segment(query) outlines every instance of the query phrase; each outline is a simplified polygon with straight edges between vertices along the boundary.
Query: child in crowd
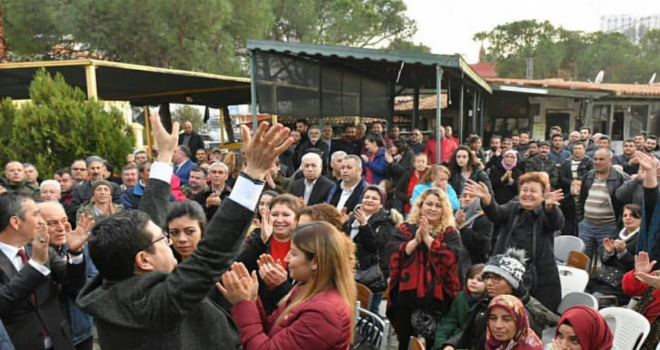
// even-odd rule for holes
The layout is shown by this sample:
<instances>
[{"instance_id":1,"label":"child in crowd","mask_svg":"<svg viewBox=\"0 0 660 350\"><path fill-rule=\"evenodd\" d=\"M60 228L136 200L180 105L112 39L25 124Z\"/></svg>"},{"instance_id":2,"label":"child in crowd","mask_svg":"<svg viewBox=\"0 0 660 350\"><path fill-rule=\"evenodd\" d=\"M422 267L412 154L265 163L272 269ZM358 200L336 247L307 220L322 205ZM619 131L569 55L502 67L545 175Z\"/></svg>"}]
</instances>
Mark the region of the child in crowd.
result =
<instances>
[{"instance_id":1,"label":"child in crowd","mask_svg":"<svg viewBox=\"0 0 660 350\"><path fill-rule=\"evenodd\" d=\"M444 343L450 338L461 332L467 320L468 313L474 303L480 299L485 295L486 285L481 276L485 265L483 264L475 264L470 267L467 272L467 282L464 290L460 292L452 302L450 310L445 316L442 323L438 326L435 337L436 350L441 348Z\"/></svg>"}]
</instances>

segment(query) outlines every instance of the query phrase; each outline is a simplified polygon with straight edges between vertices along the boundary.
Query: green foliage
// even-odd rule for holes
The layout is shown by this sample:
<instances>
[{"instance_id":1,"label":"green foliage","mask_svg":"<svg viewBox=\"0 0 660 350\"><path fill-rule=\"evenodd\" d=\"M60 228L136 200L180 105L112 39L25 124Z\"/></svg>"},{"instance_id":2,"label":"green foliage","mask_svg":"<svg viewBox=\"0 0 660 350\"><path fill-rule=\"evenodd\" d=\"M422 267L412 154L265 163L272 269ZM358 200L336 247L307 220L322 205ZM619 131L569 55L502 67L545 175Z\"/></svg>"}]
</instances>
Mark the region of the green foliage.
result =
<instances>
[{"instance_id":1,"label":"green foliage","mask_svg":"<svg viewBox=\"0 0 660 350\"><path fill-rule=\"evenodd\" d=\"M660 30L646 31L639 45L634 44L624 33L587 33L556 28L548 22L539 22L532 20L527 20L498 25L492 31L476 33L474 40L489 42L486 59L497 64L498 73L500 77L520 78L525 76L526 58L534 58L534 78L539 79L560 77L565 79L580 80L593 79L601 69L605 72L605 82L637 83L646 83L654 70L660 68Z\"/></svg>"},{"instance_id":2,"label":"green foliage","mask_svg":"<svg viewBox=\"0 0 660 350\"><path fill-rule=\"evenodd\" d=\"M205 132L208 128L206 124L203 120L203 115L201 111L197 108L188 105L184 105L177 108L172 111L172 122L179 122L181 126L185 121L189 121L193 124L193 129L197 132Z\"/></svg>"},{"instance_id":3,"label":"green foliage","mask_svg":"<svg viewBox=\"0 0 660 350\"><path fill-rule=\"evenodd\" d=\"M390 50L399 51L409 52L424 53L431 53L431 49L427 46L422 44L415 44L414 42L399 38L396 38L390 42L386 49Z\"/></svg>"},{"instance_id":4,"label":"green foliage","mask_svg":"<svg viewBox=\"0 0 660 350\"><path fill-rule=\"evenodd\" d=\"M134 143L134 137L122 114L116 108L106 112L101 102L93 100L87 101L83 92L66 84L62 76L58 74L53 78L44 70L39 70L30 86L31 101L23 104L16 109L10 99L4 99L0 105L0 116L4 131L0 137L6 151L0 154L0 165L12 159L34 163L40 171L48 176L61 167L69 166L75 159L84 158L93 154L100 155L112 164L123 164L125 157L131 150Z\"/></svg>"}]
</instances>

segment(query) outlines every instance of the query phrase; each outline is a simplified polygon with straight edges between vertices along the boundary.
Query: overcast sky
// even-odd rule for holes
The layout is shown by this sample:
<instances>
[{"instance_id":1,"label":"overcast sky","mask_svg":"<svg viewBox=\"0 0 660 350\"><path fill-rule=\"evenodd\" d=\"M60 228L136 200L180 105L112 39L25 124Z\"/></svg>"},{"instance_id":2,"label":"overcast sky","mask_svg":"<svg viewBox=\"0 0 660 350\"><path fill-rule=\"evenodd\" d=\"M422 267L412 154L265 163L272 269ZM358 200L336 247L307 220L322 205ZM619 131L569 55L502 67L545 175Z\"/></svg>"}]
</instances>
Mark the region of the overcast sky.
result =
<instances>
[{"instance_id":1,"label":"overcast sky","mask_svg":"<svg viewBox=\"0 0 660 350\"><path fill-rule=\"evenodd\" d=\"M479 43L472 40L474 34L481 31L489 31L497 25L524 19L549 20L554 26L562 26L567 29L591 32L599 30L601 16L606 15L631 14L637 16L647 16L651 14L660 14L660 1L656 0L541 0L501 0L497 1L477 0L460 0L456 1L438 0L404 0L408 7L409 16L417 21L418 31L414 38L415 43L422 43L430 47L433 53L444 54L460 53L466 57L469 63L475 63L478 58Z\"/></svg>"}]
</instances>

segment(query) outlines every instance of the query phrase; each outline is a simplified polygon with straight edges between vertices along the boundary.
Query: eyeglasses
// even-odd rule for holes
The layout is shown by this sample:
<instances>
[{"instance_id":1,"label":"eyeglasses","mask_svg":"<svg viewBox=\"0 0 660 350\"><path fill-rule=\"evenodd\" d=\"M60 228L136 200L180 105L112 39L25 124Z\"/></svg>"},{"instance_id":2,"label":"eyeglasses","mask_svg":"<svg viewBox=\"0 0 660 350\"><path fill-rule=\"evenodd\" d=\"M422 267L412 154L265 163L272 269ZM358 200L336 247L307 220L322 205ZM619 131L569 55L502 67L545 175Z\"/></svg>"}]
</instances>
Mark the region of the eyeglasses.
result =
<instances>
[{"instance_id":1,"label":"eyeglasses","mask_svg":"<svg viewBox=\"0 0 660 350\"><path fill-rule=\"evenodd\" d=\"M485 282L489 279L490 279L495 283L499 283L502 279L502 277L498 275L490 274L486 274L482 276L483 281Z\"/></svg>"},{"instance_id":2,"label":"eyeglasses","mask_svg":"<svg viewBox=\"0 0 660 350\"><path fill-rule=\"evenodd\" d=\"M162 233L163 236L153 241L148 245L144 248L141 250L146 250L158 242L162 240L165 240L166 243L169 247L172 243L169 233L164 231Z\"/></svg>"}]
</instances>

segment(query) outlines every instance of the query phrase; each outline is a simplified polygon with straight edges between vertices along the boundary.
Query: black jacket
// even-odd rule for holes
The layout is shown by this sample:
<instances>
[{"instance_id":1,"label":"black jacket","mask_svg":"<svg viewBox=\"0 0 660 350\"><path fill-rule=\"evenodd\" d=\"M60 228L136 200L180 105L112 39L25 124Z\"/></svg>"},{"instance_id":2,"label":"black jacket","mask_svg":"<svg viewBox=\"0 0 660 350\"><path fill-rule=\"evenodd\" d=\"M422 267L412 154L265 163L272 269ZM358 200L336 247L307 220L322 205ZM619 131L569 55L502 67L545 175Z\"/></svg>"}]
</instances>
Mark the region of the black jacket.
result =
<instances>
[{"instance_id":1,"label":"black jacket","mask_svg":"<svg viewBox=\"0 0 660 350\"><path fill-rule=\"evenodd\" d=\"M459 229L462 243L465 248L468 252L470 257L471 265L487 262L494 228L493 223L484 215L482 215L477 218L469 225Z\"/></svg>"},{"instance_id":2,"label":"black jacket","mask_svg":"<svg viewBox=\"0 0 660 350\"><path fill-rule=\"evenodd\" d=\"M617 225L620 226L621 215L624 203L617 199L616 194L617 189L623 185L630 178L627 174L617 171L613 167L607 181L607 185L610 195L611 201L616 219ZM589 191L593 184L596 174L595 170L590 170L583 178L579 199L576 205L576 222L578 223L582 221L584 217L584 207Z\"/></svg>"},{"instance_id":3,"label":"black jacket","mask_svg":"<svg viewBox=\"0 0 660 350\"><path fill-rule=\"evenodd\" d=\"M504 204L508 202L513 198L518 195L518 188L517 181L519 177L523 175L523 173L519 168L515 167L512 170L512 176L514 181L511 183L503 183L501 179L507 171L500 162L495 162L490 169L489 176L492 186L495 200L500 204Z\"/></svg>"},{"instance_id":4,"label":"black jacket","mask_svg":"<svg viewBox=\"0 0 660 350\"><path fill-rule=\"evenodd\" d=\"M192 132L188 145L193 156L193 158L195 154L198 149L205 149L204 141L203 140L200 135L194 132ZM184 134L183 133L179 135L178 145L182 145L184 140Z\"/></svg>"},{"instance_id":5,"label":"black jacket","mask_svg":"<svg viewBox=\"0 0 660 350\"><path fill-rule=\"evenodd\" d=\"M192 196L192 200L198 202L204 209L208 223L209 223L219 208L219 206L208 206L207 208L206 202L208 198L211 194L215 192L212 187L208 187L206 191L200 192ZM221 205L224 200L231 194L232 188L227 184L226 184L219 196L221 200Z\"/></svg>"},{"instance_id":6,"label":"black jacket","mask_svg":"<svg viewBox=\"0 0 660 350\"><path fill-rule=\"evenodd\" d=\"M562 162L559 172L559 176L560 186L564 193L570 193L570 186L573 179L573 175L571 170L572 162L573 158L572 157ZM592 170L594 166L591 158L585 156L580 163L578 167L578 178L583 178L588 172Z\"/></svg>"},{"instance_id":7,"label":"black jacket","mask_svg":"<svg viewBox=\"0 0 660 350\"><path fill-rule=\"evenodd\" d=\"M328 195L335 183L328 179L324 176L320 176L316 181L314 185L308 201L305 206L310 206L315 204L324 203L326 202ZM295 196L300 198L304 198L305 184L306 179L302 178L294 181L291 187L291 194Z\"/></svg>"},{"instance_id":8,"label":"black jacket","mask_svg":"<svg viewBox=\"0 0 660 350\"><path fill-rule=\"evenodd\" d=\"M405 172L412 169L412 164L415 154L411 151L409 151L404 153L399 161L394 161L388 164L386 168L386 175L391 179L394 186L398 185L398 180L403 176Z\"/></svg>"},{"instance_id":9,"label":"black jacket","mask_svg":"<svg viewBox=\"0 0 660 350\"><path fill-rule=\"evenodd\" d=\"M363 270L368 268L376 263L380 265L381 270L386 280L389 276L389 257L386 251L386 246L392 235L399 220L392 215L389 211L382 209L368 218L366 226L359 226L357 234L353 239L357 246L356 255L358 266L357 268ZM355 217L351 217L344 225L343 229L345 234L349 237L351 236L352 226L355 221ZM372 292L381 292L385 290L386 285L382 285L383 288L378 290L372 290Z\"/></svg>"},{"instance_id":10,"label":"black jacket","mask_svg":"<svg viewBox=\"0 0 660 350\"><path fill-rule=\"evenodd\" d=\"M344 208L346 208L346 214L350 213L354 210L355 206L362 202L362 193L368 185L364 179L361 179L345 203ZM340 180L332 187L329 193L327 202L333 206L337 207L342 192L341 185L342 181Z\"/></svg>"},{"instance_id":11,"label":"black jacket","mask_svg":"<svg viewBox=\"0 0 660 350\"><path fill-rule=\"evenodd\" d=\"M305 141L307 142L302 143L297 151L297 164L302 164L302 158L308 150L314 148L319 149L323 152L322 159L323 167L324 171L329 169L329 165L327 161L328 157L327 155L330 154L330 150L328 144L321 140L317 141L316 145L313 145L310 140Z\"/></svg>"},{"instance_id":12,"label":"black jacket","mask_svg":"<svg viewBox=\"0 0 660 350\"><path fill-rule=\"evenodd\" d=\"M451 178L449 179L449 183L456 192L457 196L461 196L463 191L464 185L466 181L462 175L460 169L455 168L451 169ZM478 168L474 168L469 176L470 180L477 182L483 182L488 188L492 196L493 194L493 190L491 182L487 174L482 170Z\"/></svg>"}]
</instances>

